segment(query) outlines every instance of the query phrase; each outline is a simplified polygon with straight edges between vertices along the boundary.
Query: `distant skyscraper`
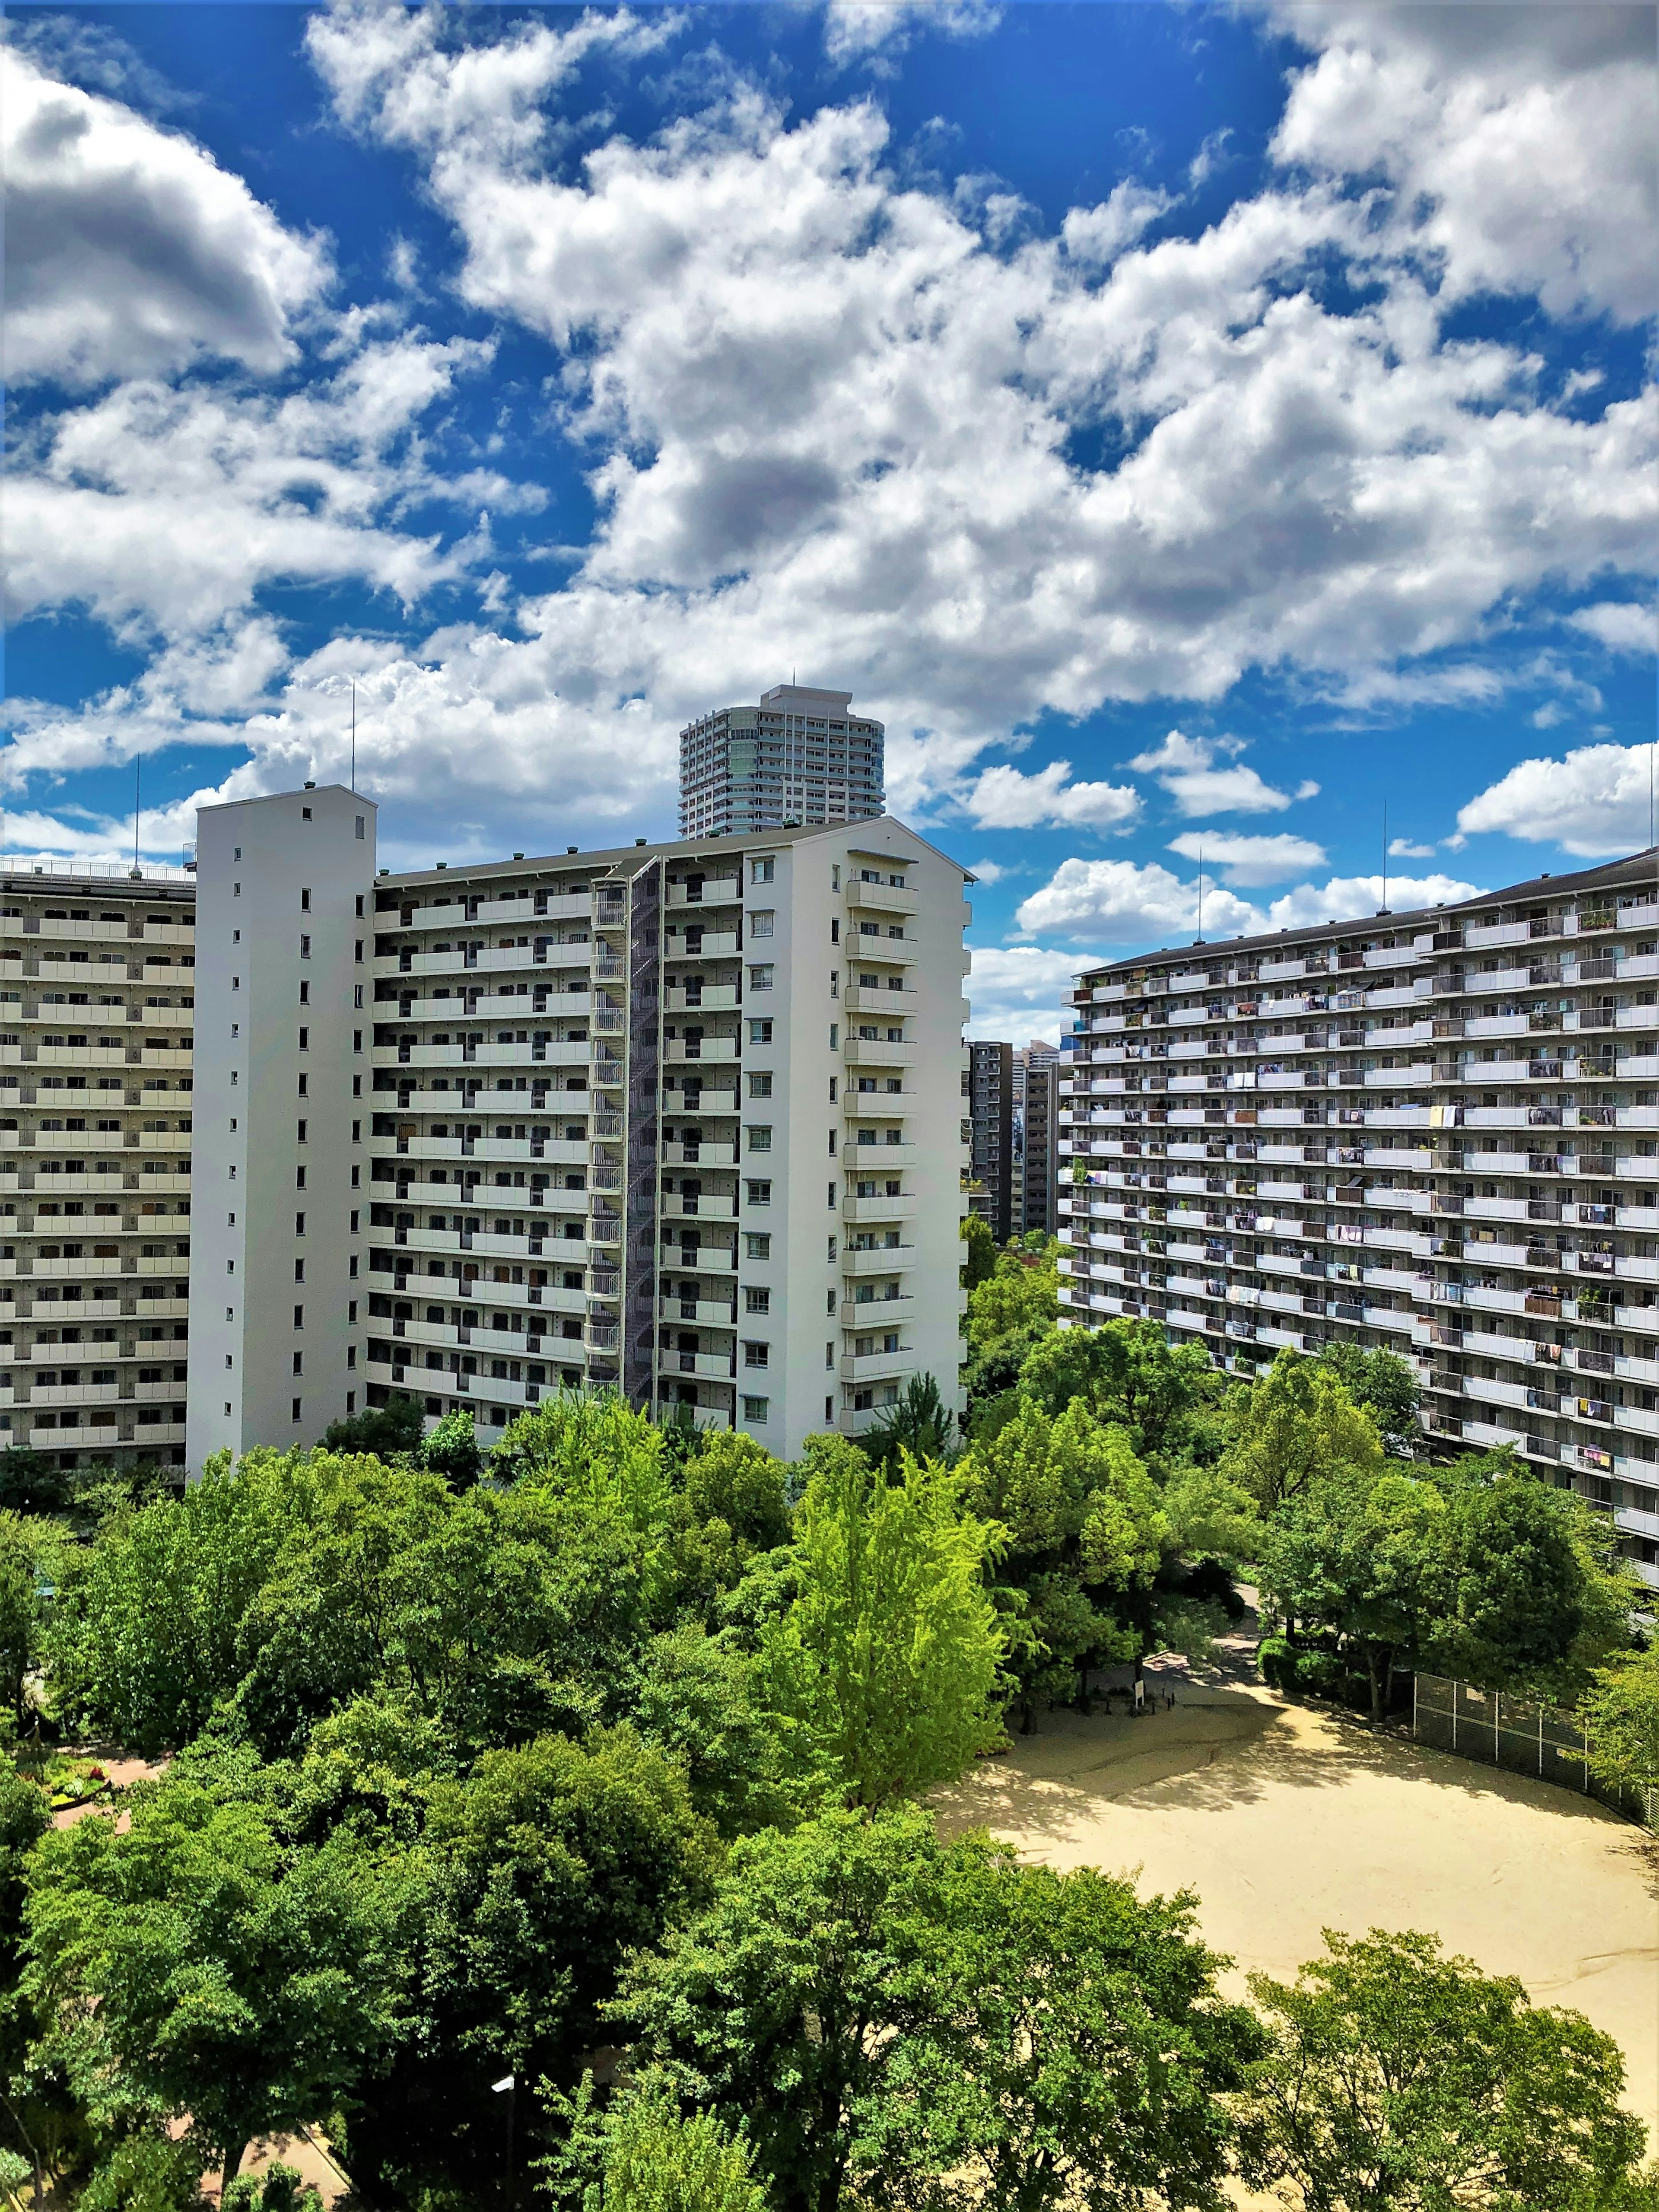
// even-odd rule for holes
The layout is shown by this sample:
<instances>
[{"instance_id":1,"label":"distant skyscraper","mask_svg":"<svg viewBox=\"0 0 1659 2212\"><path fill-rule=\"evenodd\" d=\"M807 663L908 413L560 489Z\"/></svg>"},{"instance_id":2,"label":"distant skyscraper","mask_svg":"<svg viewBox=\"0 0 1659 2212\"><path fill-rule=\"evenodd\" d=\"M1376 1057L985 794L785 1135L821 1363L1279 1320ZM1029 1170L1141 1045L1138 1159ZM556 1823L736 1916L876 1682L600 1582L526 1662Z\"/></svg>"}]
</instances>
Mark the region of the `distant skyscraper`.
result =
<instances>
[{"instance_id":1,"label":"distant skyscraper","mask_svg":"<svg viewBox=\"0 0 1659 2212\"><path fill-rule=\"evenodd\" d=\"M1053 1235L1056 1224L1059 1050L1040 1040L1035 1040L1025 1048L1014 1054L1015 1079L1019 1125L1017 1133L1019 1166L1016 1225L1024 1231L1040 1231Z\"/></svg>"},{"instance_id":2,"label":"distant skyscraper","mask_svg":"<svg viewBox=\"0 0 1659 2212\"><path fill-rule=\"evenodd\" d=\"M985 1218L999 1243L1006 1243L1014 1231L1014 1189L1016 1176L1013 1134L1014 1054L1011 1042L997 1041L974 1041L969 1046L971 1143L970 1173L975 1189L970 1192L970 1209Z\"/></svg>"},{"instance_id":3,"label":"distant skyscraper","mask_svg":"<svg viewBox=\"0 0 1659 2212\"><path fill-rule=\"evenodd\" d=\"M851 693L793 684L776 685L763 694L758 707L730 707L713 711L681 731L680 830L684 836L742 835L787 824L814 827L878 817L884 812L884 725L849 714Z\"/></svg>"}]
</instances>

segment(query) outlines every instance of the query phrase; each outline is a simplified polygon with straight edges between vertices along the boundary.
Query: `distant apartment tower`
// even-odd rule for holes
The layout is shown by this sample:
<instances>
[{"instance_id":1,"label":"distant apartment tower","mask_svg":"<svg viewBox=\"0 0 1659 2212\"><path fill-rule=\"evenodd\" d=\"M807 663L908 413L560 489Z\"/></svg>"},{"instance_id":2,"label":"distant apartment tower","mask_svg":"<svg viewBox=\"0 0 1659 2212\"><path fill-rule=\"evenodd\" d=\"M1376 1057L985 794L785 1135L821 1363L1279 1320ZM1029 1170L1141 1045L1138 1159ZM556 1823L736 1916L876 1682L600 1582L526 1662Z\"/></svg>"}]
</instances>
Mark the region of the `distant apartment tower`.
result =
<instances>
[{"instance_id":1,"label":"distant apartment tower","mask_svg":"<svg viewBox=\"0 0 1659 2212\"><path fill-rule=\"evenodd\" d=\"M850 714L851 693L793 684L779 684L764 693L758 707L731 707L714 711L681 731L680 823L682 837L739 836L791 824L811 828L880 817L884 810L884 725Z\"/></svg>"},{"instance_id":2,"label":"distant apartment tower","mask_svg":"<svg viewBox=\"0 0 1659 2212\"><path fill-rule=\"evenodd\" d=\"M187 875L96 875L12 861L0 873L0 1447L26 1447L64 1470L185 1462L193 1100L195 888Z\"/></svg>"},{"instance_id":3,"label":"distant apartment tower","mask_svg":"<svg viewBox=\"0 0 1659 2212\"><path fill-rule=\"evenodd\" d=\"M1626 1559L1659 1586L1659 867L1650 851L1570 875L1541 878L1432 909L1366 917L1138 956L1084 974L1060 1090L1061 1326L1145 1316L1248 1375L1288 1346L1315 1352L1333 1342L1387 1347L1411 1362L1422 1388L1425 1443L1441 1453L1510 1445L1544 1478L1576 1490L1613 1516Z\"/></svg>"},{"instance_id":4,"label":"distant apartment tower","mask_svg":"<svg viewBox=\"0 0 1659 2212\"><path fill-rule=\"evenodd\" d=\"M1014 1232L1016 1168L1014 1139L1015 1055L1012 1045L1006 1042L978 1041L969 1044L969 1111L971 1125L970 1177L976 1188L970 1194L971 1209L986 1219L999 1243L1006 1243Z\"/></svg>"},{"instance_id":5,"label":"distant apartment tower","mask_svg":"<svg viewBox=\"0 0 1659 2212\"><path fill-rule=\"evenodd\" d=\"M1060 1053L1057 1048L1037 1039L1015 1054L1017 1080L1020 1092L1019 1181L1017 1229L1053 1236L1057 1226L1058 1123Z\"/></svg>"},{"instance_id":6,"label":"distant apartment tower","mask_svg":"<svg viewBox=\"0 0 1659 2212\"><path fill-rule=\"evenodd\" d=\"M923 1372L957 1402L965 872L891 819L390 874L376 869L374 810L337 787L204 811L199 857L205 1021L216 1073L198 1108L203 1240L194 1282L201 1345L192 1391L192 1450L315 1442L330 1420L402 1394L419 1399L428 1419L466 1408L488 1435L562 1385L616 1383L641 1409L747 1431L787 1457L818 1429L857 1435Z\"/></svg>"}]
</instances>

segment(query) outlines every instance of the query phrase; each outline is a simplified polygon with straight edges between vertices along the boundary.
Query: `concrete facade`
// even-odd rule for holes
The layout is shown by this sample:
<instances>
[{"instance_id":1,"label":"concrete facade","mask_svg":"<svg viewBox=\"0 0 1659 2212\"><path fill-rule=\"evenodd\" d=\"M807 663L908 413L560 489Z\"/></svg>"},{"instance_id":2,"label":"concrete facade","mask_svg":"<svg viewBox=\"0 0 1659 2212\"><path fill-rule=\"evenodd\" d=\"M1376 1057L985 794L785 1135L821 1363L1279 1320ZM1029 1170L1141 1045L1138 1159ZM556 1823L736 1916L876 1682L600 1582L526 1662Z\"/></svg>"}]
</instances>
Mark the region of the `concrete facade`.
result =
<instances>
[{"instance_id":1,"label":"concrete facade","mask_svg":"<svg viewBox=\"0 0 1659 2212\"><path fill-rule=\"evenodd\" d=\"M884 811L884 725L851 714L851 693L790 684L769 689L757 706L717 709L682 730L679 825L683 837L738 835L788 825L811 827L879 817Z\"/></svg>"},{"instance_id":2,"label":"concrete facade","mask_svg":"<svg viewBox=\"0 0 1659 2212\"><path fill-rule=\"evenodd\" d=\"M1015 1054L1019 1091L1018 1173L1020 1205L1017 1225L1020 1231L1054 1235L1057 1224L1060 1054L1057 1048L1036 1041Z\"/></svg>"},{"instance_id":3,"label":"concrete facade","mask_svg":"<svg viewBox=\"0 0 1659 2212\"><path fill-rule=\"evenodd\" d=\"M343 1412L410 1394L431 1418L465 1406L488 1431L562 1383L613 1382L659 1416L683 1404L698 1423L743 1426L785 1456L825 1426L857 1435L921 1373L957 1401L965 872L891 819L392 875L374 870L374 813L356 841L351 795L301 793L204 813L199 856L205 1020L271 1037L212 1093L222 1132L198 1164L199 1186L237 1189L202 1245L193 1316L203 1406L191 1462L226 1442L306 1441ZM331 1030L298 1040L297 899L311 892L311 961L327 969ZM296 1342L290 1309L324 1291L339 1344L327 1367ZM294 1176L334 1206L322 1247L310 1212L301 1251ZM245 962L234 915L258 914L264 960ZM338 843L344 857L331 875L316 855Z\"/></svg>"},{"instance_id":4,"label":"concrete facade","mask_svg":"<svg viewBox=\"0 0 1659 2212\"><path fill-rule=\"evenodd\" d=\"M65 1469L182 1465L185 1454L187 1284L191 1261L195 981L194 884L183 872L109 876L12 862L0 871L0 1448L27 1447Z\"/></svg>"},{"instance_id":5,"label":"concrete facade","mask_svg":"<svg viewBox=\"0 0 1659 2212\"><path fill-rule=\"evenodd\" d=\"M971 1129L970 1176L976 1188L972 1194L974 1210L985 1219L1000 1245L1007 1243L1016 1226L1015 1066L1013 1048L1009 1042L981 1040L970 1043L969 1099Z\"/></svg>"},{"instance_id":6,"label":"concrete facade","mask_svg":"<svg viewBox=\"0 0 1659 2212\"><path fill-rule=\"evenodd\" d=\"M1390 1347L1413 1364L1424 1388L1425 1447L1448 1451L1511 1444L1543 1474L1614 1514L1627 1559L1659 1586L1659 868L1652 851L1568 876L1540 878L1455 905L1153 953L1084 974L1060 1097L1062 1322L1148 1315L1246 1372L1286 1345L1313 1351L1334 1340Z\"/></svg>"},{"instance_id":7,"label":"concrete facade","mask_svg":"<svg viewBox=\"0 0 1659 2212\"><path fill-rule=\"evenodd\" d=\"M191 1379L188 1461L194 1469L220 1449L239 1454L255 1443L314 1445L330 1422L363 1405L371 1006L369 944L375 856L375 806L341 787L329 785L198 811L197 1225L191 1281Z\"/></svg>"}]
</instances>

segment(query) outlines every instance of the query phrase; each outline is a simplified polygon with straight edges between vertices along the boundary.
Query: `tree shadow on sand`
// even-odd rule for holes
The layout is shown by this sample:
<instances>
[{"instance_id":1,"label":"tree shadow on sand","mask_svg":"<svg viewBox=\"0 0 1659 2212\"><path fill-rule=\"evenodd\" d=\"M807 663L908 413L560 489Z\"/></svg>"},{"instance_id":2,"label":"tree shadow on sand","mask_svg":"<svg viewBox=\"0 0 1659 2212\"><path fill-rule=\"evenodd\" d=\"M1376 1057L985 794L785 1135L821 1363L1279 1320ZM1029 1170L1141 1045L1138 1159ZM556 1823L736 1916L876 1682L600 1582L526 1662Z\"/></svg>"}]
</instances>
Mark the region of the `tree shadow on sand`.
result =
<instances>
[{"instance_id":1,"label":"tree shadow on sand","mask_svg":"<svg viewBox=\"0 0 1659 2212\"><path fill-rule=\"evenodd\" d=\"M1419 1788L1522 1802L1566 1820L1596 1822L1640 1836L1598 1802L1553 1784L1486 1766L1417 1744L1392 1727L1377 1728L1344 1710L1297 1705L1266 1692L1182 1677L1173 1711L1158 1708L1141 1718L1063 1712L1047 1716L1039 1732L1017 1739L1007 1753L981 1763L962 1784L935 1796L942 1826L951 1832L977 1825L1030 1838L1035 1848L1073 1835L1109 1804L1130 1809L1221 1814L1287 1790L1328 1791L1345 1788L1362 1776L1378 1776Z\"/></svg>"}]
</instances>

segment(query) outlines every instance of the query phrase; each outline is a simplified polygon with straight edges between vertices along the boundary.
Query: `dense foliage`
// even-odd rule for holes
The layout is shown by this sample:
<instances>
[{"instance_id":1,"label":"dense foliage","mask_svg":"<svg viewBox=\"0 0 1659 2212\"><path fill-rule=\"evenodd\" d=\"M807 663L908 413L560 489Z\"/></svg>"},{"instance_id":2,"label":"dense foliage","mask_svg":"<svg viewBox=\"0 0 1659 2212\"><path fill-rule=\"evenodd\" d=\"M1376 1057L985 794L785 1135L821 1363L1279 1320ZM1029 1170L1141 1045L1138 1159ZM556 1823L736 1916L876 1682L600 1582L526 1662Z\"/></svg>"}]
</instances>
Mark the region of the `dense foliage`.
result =
<instances>
[{"instance_id":1,"label":"dense foliage","mask_svg":"<svg viewBox=\"0 0 1659 2212\"><path fill-rule=\"evenodd\" d=\"M1279 1618L1279 1678L1336 1692L1363 1679L1380 1711L1394 1667L1423 1662L1552 1695L1593 1686L1600 1758L1651 1772L1652 1663L1630 1650L1630 1602L1592 1516L1503 1456L1437 1468L1410 1459L1411 1371L1385 1353L1279 1361L1231 1384L1150 1322L1060 1329L1054 1245L1036 1237L1001 1252L970 1227L963 1249L969 1419L960 1432L935 1380L922 1377L860 1447L830 1434L786 1467L745 1434L654 1426L611 1395L565 1394L526 1413L487 1455L464 1416L424 1426L407 1403L339 1423L315 1452L255 1451L179 1491L148 1480L59 1488L18 1463L0 1525L0 2157L93 2212L198 2212L204 2169L227 2172L226 2206L282 2212L307 2201L289 2173L236 2174L252 2141L321 2124L368 2201L405 2212L467 2212L503 2193L601 2212L1218 2209L1235 2172L1338 2210L1333 2166L1365 2142L1370 2203L1505 2204L1544 2173L1562 2205L1646 2203L1614 2057L1574 2015L1540 2012L1412 1936L1333 1944L1294 1990L1261 1984L1255 2008L1224 1998L1188 1897L1143 1898L1128 1881L1026 1865L981 1837L943 1842L918 1801L1059 1701L1088 1702L1093 1673L1171 1647L1199 1654L1243 1607L1231 1574L1250 1565ZM1368 2087L1400 2062L1377 1990L1390 1970L1406 1989L1447 1989L1450 2073L1469 2107L1455 2127L1425 2088L1407 2110ZM152 1759L155 1775L54 1830L41 1784L70 1735ZM1505 2068L1529 2083L1539 2126L1492 2086Z\"/></svg>"}]
</instances>

